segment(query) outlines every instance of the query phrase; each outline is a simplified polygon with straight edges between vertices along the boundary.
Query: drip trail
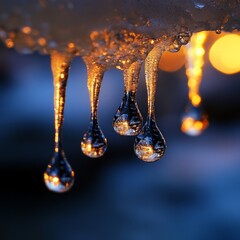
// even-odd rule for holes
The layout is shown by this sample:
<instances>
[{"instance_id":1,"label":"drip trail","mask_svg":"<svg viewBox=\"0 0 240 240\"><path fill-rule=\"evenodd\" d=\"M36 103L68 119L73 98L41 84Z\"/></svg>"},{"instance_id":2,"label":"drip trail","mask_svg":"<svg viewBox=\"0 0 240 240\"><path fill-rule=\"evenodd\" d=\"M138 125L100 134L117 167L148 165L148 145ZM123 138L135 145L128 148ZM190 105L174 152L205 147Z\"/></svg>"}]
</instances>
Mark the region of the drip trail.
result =
<instances>
[{"instance_id":1,"label":"drip trail","mask_svg":"<svg viewBox=\"0 0 240 240\"><path fill-rule=\"evenodd\" d=\"M84 135L81 142L81 148L84 154L92 158L97 158L103 156L107 148L107 140L104 135L98 123L98 109L99 95L102 81L104 74L105 69L101 66L92 62L90 58L86 57L84 58L87 68L88 78L87 82L90 99L90 106L91 110L90 125L87 131Z\"/></svg>"},{"instance_id":2,"label":"drip trail","mask_svg":"<svg viewBox=\"0 0 240 240\"><path fill-rule=\"evenodd\" d=\"M202 133L208 126L207 115L203 113L203 111L201 107L201 103L202 99L200 95L199 90L201 84L202 78L202 70L204 63L204 57L205 51L203 46L206 40L207 36L207 32L200 32L193 35L190 43L186 47L186 74L188 78L188 85L189 91L188 95L189 99L189 102L184 115L182 119L181 130L185 133L192 136L196 136Z\"/></svg>"},{"instance_id":3,"label":"drip trail","mask_svg":"<svg viewBox=\"0 0 240 240\"><path fill-rule=\"evenodd\" d=\"M68 73L71 62L71 57L55 52L51 54L51 66L53 75L54 83L54 118L55 124L54 151L54 155L44 174L44 180L46 185L49 190L56 192L65 192L69 190L72 186L74 182L74 173L66 158L62 145L62 128L64 117L64 110L66 89L68 77Z\"/></svg>"},{"instance_id":4,"label":"drip trail","mask_svg":"<svg viewBox=\"0 0 240 240\"><path fill-rule=\"evenodd\" d=\"M165 48L163 44L164 43L160 43L154 47L150 52L147 57L145 61L145 74L147 90L148 98L148 114L146 122L143 127L141 131L135 139L134 147L136 155L142 160L148 162L153 162L159 160L163 155L166 149L166 145L165 140L157 126L155 119L155 100L156 88L157 74L159 62L162 54Z\"/></svg>"},{"instance_id":5,"label":"drip trail","mask_svg":"<svg viewBox=\"0 0 240 240\"><path fill-rule=\"evenodd\" d=\"M113 127L116 132L121 135L130 136L136 135L140 132L142 125L142 117L137 104L136 99L137 88L138 86L140 73L142 62L143 61L137 61L133 63L132 63L130 67L129 68L124 70L124 94L121 105L119 107L113 119Z\"/></svg>"}]
</instances>

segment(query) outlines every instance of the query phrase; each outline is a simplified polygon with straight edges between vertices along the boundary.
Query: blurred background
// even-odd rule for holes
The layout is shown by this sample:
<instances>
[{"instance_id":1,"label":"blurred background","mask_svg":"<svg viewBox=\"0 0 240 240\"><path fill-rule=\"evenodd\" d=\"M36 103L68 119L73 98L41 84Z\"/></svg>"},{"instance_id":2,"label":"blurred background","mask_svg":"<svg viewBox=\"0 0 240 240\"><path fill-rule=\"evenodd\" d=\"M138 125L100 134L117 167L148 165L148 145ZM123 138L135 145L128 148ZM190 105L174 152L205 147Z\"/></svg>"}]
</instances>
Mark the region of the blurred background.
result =
<instances>
[{"instance_id":1,"label":"blurred background","mask_svg":"<svg viewBox=\"0 0 240 240\"><path fill-rule=\"evenodd\" d=\"M66 194L58 194L48 191L44 184L42 175L53 154L53 137L54 133L53 116L53 87L49 56L40 55L36 53L31 55L20 55L12 49L7 49L1 43L0 66L0 180L1 184L0 203L0 227L2 240L40 240L44 239L99 240L211 240L240 240L240 74L225 75L213 68L209 62L206 52L202 83L200 90L203 101L202 106L208 114L210 125L199 137L190 137L180 132L181 118L188 101L187 79L184 66L174 72L159 70L159 77L156 104L157 118L158 125L166 139L168 148L163 159L155 163L144 163L135 156L133 149L134 138L116 135L112 127L112 119L121 101L124 88L122 71L114 69L106 72L100 96L99 122L105 135L108 139L108 149L105 156L99 159L91 159L84 156L80 148L80 141L88 126L90 110L86 81L86 67L80 58L75 59L71 68L68 84L63 133L63 142L66 155L76 174L75 186ZM146 117L147 98L143 72L142 70L138 96L138 103L143 116ZM209 49L213 42L209 41L205 49Z\"/></svg>"}]
</instances>

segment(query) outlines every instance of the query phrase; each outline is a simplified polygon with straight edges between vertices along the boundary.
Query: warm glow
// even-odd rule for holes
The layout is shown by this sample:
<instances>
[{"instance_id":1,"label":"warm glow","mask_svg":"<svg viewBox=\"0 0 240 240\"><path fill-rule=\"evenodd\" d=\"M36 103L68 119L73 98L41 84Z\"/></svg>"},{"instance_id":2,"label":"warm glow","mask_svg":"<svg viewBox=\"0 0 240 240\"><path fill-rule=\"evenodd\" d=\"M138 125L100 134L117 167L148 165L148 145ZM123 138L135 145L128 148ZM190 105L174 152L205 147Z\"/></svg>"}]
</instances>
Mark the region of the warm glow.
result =
<instances>
[{"instance_id":1,"label":"warm glow","mask_svg":"<svg viewBox=\"0 0 240 240\"><path fill-rule=\"evenodd\" d=\"M9 38L5 40L5 43L8 48L13 48L14 47L14 43L12 39Z\"/></svg>"},{"instance_id":2,"label":"warm glow","mask_svg":"<svg viewBox=\"0 0 240 240\"><path fill-rule=\"evenodd\" d=\"M22 32L26 34L30 34L32 30L31 28L32 27L26 26L22 28Z\"/></svg>"},{"instance_id":3,"label":"warm glow","mask_svg":"<svg viewBox=\"0 0 240 240\"><path fill-rule=\"evenodd\" d=\"M40 38L38 39L38 43L41 47L42 46L46 45L47 42L45 38Z\"/></svg>"},{"instance_id":4,"label":"warm glow","mask_svg":"<svg viewBox=\"0 0 240 240\"><path fill-rule=\"evenodd\" d=\"M236 34L227 34L221 38L216 41L211 48L209 53L209 57L210 61L214 68L226 74L233 74L239 72L240 72L240 36Z\"/></svg>"},{"instance_id":5,"label":"warm glow","mask_svg":"<svg viewBox=\"0 0 240 240\"><path fill-rule=\"evenodd\" d=\"M201 101L201 98L199 94L199 89L202 78L202 68L204 64L204 59L203 59L205 52L203 45L204 45L207 36L207 32L198 32L200 33L193 34L191 41L186 47L186 74L188 78L189 96L190 102L191 100L192 105L196 107L200 105Z\"/></svg>"},{"instance_id":6,"label":"warm glow","mask_svg":"<svg viewBox=\"0 0 240 240\"><path fill-rule=\"evenodd\" d=\"M184 53L185 51L183 46L179 51L174 53L166 51L163 54L159 64L159 68L164 71L169 72L173 72L178 70L184 66L185 60Z\"/></svg>"},{"instance_id":7,"label":"warm glow","mask_svg":"<svg viewBox=\"0 0 240 240\"><path fill-rule=\"evenodd\" d=\"M203 119L201 122L201 120L197 120L191 117L185 117L184 119L183 117L181 128L182 132L183 132L189 135L193 136L197 136L199 135L207 128L208 124L208 123L207 119Z\"/></svg>"}]
</instances>

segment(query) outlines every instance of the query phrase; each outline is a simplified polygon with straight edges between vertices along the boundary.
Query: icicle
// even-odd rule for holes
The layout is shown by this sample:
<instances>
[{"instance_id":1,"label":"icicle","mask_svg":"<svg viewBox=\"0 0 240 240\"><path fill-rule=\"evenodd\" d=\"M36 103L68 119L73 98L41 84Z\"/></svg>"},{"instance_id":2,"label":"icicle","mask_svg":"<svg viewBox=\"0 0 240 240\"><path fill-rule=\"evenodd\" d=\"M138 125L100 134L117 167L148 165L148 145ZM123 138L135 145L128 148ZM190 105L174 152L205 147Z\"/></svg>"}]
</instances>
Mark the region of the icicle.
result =
<instances>
[{"instance_id":1,"label":"icicle","mask_svg":"<svg viewBox=\"0 0 240 240\"><path fill-rule=\"evenodd\" d=\"M88 89L90 97L91 114L90 121L90 125L87 131L84 135L81 142L81 147L84 154L92 158L97 158L103 156L107 148L107 140L104 135L98 123L98 116L97 114L98 110L99 94L104 73L104 68L101 66L91 62L91 59L85 57L84 60L86 64L87 68L88 76Z\"/></svg>"},{"instance_id":2,"label":"icicle","mask_svg":"<svg viewBox=\"0 0 240 240\"><path fill-rule=\"evenodd\" d=\"M142 117L137 104L136 100L136 96L139 79L140 72L142 63L142 61L137 61L133 63L132 63L130 67L129 68L124 70L124 85L125 87L124 94L121 105L119 107L113 119L113 126L115 131L121 135L130 136L136 135L140 132L142 125Z\"/></svg>"},{"instance_id":3,"label":"icicle","mask_svg":"<svg viewBox=\"0 0 240 240\"><path fill-rule=\"evenodd\" d=\"M166 149L166 145L165 140L162 135L156 124L155 119L155 98L156 88L157 74L159 62L164 48L160 43L151 50L147 57L145 61L145 74L146 82L148 97L148 113L147 120L139 134L135 139L135 145L134 143L135 152L138 157L144 161L149 162L153 162L159 160L163 155Z\"/></svg>"},{"instance_id":4,"label":"icicle","mask_svg":"<svg viewBox=\"0 0 240 240\"><path fill-rule=\"evenodd\" d=\"M64 110L65 100L66 88L68 77L68 73L71 62L71 57L55 52L51 54L51 66L53 75L54 83L54 108L55 130L55 142L54 155L44 174L44 179L45 183L49 190L57 192L65 192L69 190L72 186L74 182L74 173L66 158L62 145L62 128L64 117Z\"/></svg>"}]
</instances>

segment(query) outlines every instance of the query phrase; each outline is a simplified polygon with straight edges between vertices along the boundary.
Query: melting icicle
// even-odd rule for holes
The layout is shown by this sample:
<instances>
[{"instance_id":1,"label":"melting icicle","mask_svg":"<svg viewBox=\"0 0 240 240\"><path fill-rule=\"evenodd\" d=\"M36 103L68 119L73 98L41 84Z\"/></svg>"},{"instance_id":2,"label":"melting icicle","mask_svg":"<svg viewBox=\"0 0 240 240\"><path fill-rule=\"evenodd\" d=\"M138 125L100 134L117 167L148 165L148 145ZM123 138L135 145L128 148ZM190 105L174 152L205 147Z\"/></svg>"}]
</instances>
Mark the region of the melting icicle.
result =
<instances>
[{"instance_id":1,"label":"melting icicle","mask_svg":"<svg viewBox=\"0 0 240 240\"><path fill-rule=\"evenodd\" d=\"M147 120L141 131L135 139L134 149L137 156L144 161L149 162L153 162L159 160L163 155L166 149L166 145L165 140L157 126L155 119L155 100L156 86L158 66L164 47L161 45L156 45L150 52L147 57L145 61L145 74L146 82L148 97L148 115Z\"/></svg>"},{"instance_id":2,"label":"melting icicle","mask_svg":"<svg viewBox=\"0 0 240 240\"><path fill-rule=\"evenodd\" d=\"M139 79L140 71L142 63L141 61L137 61L133 63L132 63L130 67L128 69L124 70L124 84L125 88L123 97L122 102L115 115L113 119L113 125L114 129L117 133L121 135L130 136L137 135L140 131L142 127L142 117L137 104L136 99L136 95Z\"/></svg>"},{"instance_id":3,"label":"melting icicle","mask_svg":"<svg viewBox=\"0 0 240 240\"><path fill-rule=\"evenodd\" d=\"M182 119L181 130L185 133L191 136L196 136L200 134L207 128L208 124L207 116L203 113L200 107L202 99L199 93L199 90L202 78L202 68L204 64L204 59L203 59L205 52L203 45L205 41L207 36L207 32L200 32L193 35L191 43L186 47L186 74L188 78L189 98L189 103L185 113Z\"/></svg>"},{"instance_id":4,"label":"melting icicle","mask_svg":"<svg viewBox=\"0 0 240 240\"><path fill-rule=\"evenodd\" d=\"M91 114L90 121L90 125L87 131L84 135L81 142L81 148L84 154L92 158L97 158L103 156L107 148L107 140L104 135L98 123L98 117L97 115L99 98L99 94L104 73L104 69L103 67L98 65L91 62L91 60L85 57L84 59L87 67L88 77L88 89L90 97Z\"/></svg>"},{"instance_id":5,"label":"melting icicle","mask_svg":"<svg viewBox=\"0 0 240 240\"><path fill-rule=\"evenodd\" d=\"M182 132L183 132L191 136L197 136L201 134L208 126L208 120L207 115L203 113L203 110L199 107L200 106L196 107L190 104L186 109L185 113L182 119L182 123L181 128Z\"/></svg>"},{"instance_id":6,"label":"melting icicle","mask_svg":"<svg viewBox=\"0 0 240 240\"><path fill-rule=\"evenodd\" d=\"M74 173L65 156L62 145L62 140L61 135L62 131L62 127L64 116L65 95L68 76L69 67L71 62L71 58L67 56L57 53L53 53L51 56L51 66L53 74L54 82L54 96L55 130L55 142L54 155L46 170L44 174L44 180L46 185L49 190L56 192L65 192L69 190L73 186L74 180Z\"/></svg>"}]
</instances>

